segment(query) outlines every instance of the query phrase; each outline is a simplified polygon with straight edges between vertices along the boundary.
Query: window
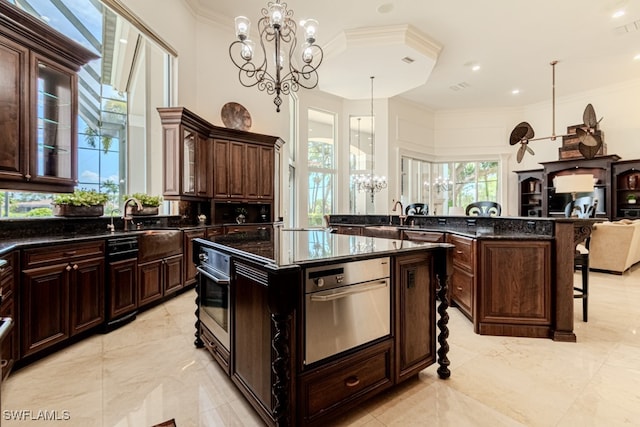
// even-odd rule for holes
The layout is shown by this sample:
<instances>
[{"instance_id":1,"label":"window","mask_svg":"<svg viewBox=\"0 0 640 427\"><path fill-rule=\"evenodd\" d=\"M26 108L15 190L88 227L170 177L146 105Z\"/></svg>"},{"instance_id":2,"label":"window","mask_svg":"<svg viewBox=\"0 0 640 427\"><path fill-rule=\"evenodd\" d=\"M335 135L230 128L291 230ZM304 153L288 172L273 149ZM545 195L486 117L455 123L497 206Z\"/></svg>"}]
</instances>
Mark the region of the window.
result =
<instances>
[{"instance_id":1,"label":"window","mask_svg":"<svg viewBox=\"0 0 640 427\"><path fill-rule=\"evenodd\" d=\"M429 203L429 213L435 215L442 214L447 215L451 207L465 207L470 203L477 201L498 201L498 177L499 161L465 162L448 162L438 163L402 156L401 161L401 195L403 203Z\"/></svg>"},{"instance_id":2,"label":"window","mask_svg":"<svg viewBox=\"0 0 640 427\"><path fill-rule=\"evenodd\" d=\"M324 112L312 109L308 110L308 186L308 206L307 221L309 226L322 226L324 215L332 213L334 204L334 190L336 174L335 157L335 118L334 114Z\"/></svg>"}]
</instances>

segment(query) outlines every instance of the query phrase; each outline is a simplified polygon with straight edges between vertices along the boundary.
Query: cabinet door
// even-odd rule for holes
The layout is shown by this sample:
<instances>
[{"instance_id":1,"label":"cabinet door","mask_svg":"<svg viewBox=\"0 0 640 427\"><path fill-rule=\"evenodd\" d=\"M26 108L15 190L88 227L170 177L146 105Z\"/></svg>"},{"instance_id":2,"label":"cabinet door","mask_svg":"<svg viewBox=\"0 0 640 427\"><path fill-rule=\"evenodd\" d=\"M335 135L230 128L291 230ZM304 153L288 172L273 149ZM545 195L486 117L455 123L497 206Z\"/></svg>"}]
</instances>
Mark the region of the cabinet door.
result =
<instances>
[{"instance_id":1,"label":"cabinet door","mask_svg":"<svg viewBox=\"0 0 640 427\"><path fill-rule=\"evenodd\" d=\"M138 264L136 259L128 259L109 263L109 278L108 291L109 293L108 316L110 320L137 310L137 268Z\"/></svg>"},{"instance_id":2,"label":"cabinet door","mask_svg":"<svg viewBox=\"0 0 640 427\"><path fill-rule=\"evenodd\" d=\"M183 287L183 255L182 254L170 257L163 260L164 270L164 295L178 290Z\"/></svg>"},{"instance_id":3,"label":"cabinet door","mask_svg":"<svg viewBox=\"0 0 640 427\"><path fill-rule=\"evenodd\" d=\"M69 325L69 273L66 268L72 269L67 262L24 271L22 276L21 311L21 357L27 356L65 340L70 336Z\"/></svg>"},{"instance_id":4,"label":"cabinet door","mask_svg":"<svg viewBox=\"0 0 640 427\"><path fill-rule=\"evenodd\" d=\"M275 172L274 168L275 156L275 151L273 147L266 147L260 146L259 149L260 154L259 157L260 164L259 165L260 177L259 184L260 184L258 196L261 199L274 200L274 180Z\"/></svg>"},{"instance_id":5,"label":"cabinet door","mask_svg":"<svg viewBox=\"0 0 640 427\"><path fill-rule=\"evenodd\" d=\"M190 195L192 196L196 194L196 155L197 133L189 128L183 128L182 135L182 166L181 193L184 195Z\"/></svg>"},{"instance_id":6,"label":"cabinet door","mask_svg":"<svg viewBox=\"0 0 640 427\"><path fill-rule=\"evenodd\" d=\"M74 186L77 180L77 126L76 121L77 77L73 70L68 69L32 52L31 57L31 68L36 78L31 86L31 116L33 120L31 124L30 170L31 180L50 184Z\"/></svg>"},{"instance_id":7,"label":"cabinet door","mask_svg":"<svg viewBox=\"0 0 640 427\"><path fill-rule=\"evenodd\" d=\"M83 331L90 329L103 323L105 307L104 300L104 259L92 259L72 263L72 277L70 281L70 298L71 332L72 336Z\"/></svg>"},{"instance_id":8,"label":"cabinet door","mask_svg":"<svg viewBox=\"0 0 640 427\"><path fill-rule=\"evenodd\" d=\"M267 172L261 168L259 157L260 157L260 147L256 145L247 145L246 149L245 158L244 176L245 190L246 197L252 199L258 199L261 192L260 186L261 187L260 181L266 178Z\"/></svg>"},{"instance_id":9,"label":"cabinet door","mask_svg":"<svg viewBox=\"0 0 640 427\"><path fill-rule=\"evenodd\" d=\"M211 171L212 142L205 136L198 133L196 141L196 150L195 191L195 195L199 197L211 198L213 194L210 171Z\"/></svg>"},{"instance_id":10,"label":"cabinet door","mask_svg":"<svg viewBox=\"0 0 640 427\"><path fill-rule=\"evenodd\" d=\"M228 175L229 149L230 144L229 141L216 139L213 143L214 169L213 173L214 179L213 185L214 189L214 198L218 198L225 199L229 197L229 179Z\"/></svg>"},{"instance_id":11,"label":"cabinet door","mask_svg":"<svg viewBox=\"0 0 640 427\"><path fill-rule=\"evenodd\" d=\"M432 282L432 257L428 254L416 254L396 258L396 271L395 275L396 293L396 378L397 382L405 380L435 362L435 286Z\"/></svg>"},{"instance_id":12,"label":"cabinet door","mask_svg":"<svg viewBox=\"0 0 640 427\"><path fill-rule=\"evenodd\" d=\"M23 149L21 142L25 140L27 111L26 110L26 92L28 72L28 50L21 46L5 38L0 35L0 99L2 103L0 107L0 180L23 180L27 156L27 148Z\"/></svg>"},{"instance_id":13,"label":"cabinet door","mask_svg":"<svg viewBox=\"0 0 640 427\"><path fill-rule=\"evenodd\" d=\"M138 265L138 305L140 308L152 302L162 298L162 260L158 260Z\"/></svg>"},{"instance_id":14,"label":"cabinet door","mask_svg":"<svg viewBox=\"0 0 640 427\"><path fill-rule=\"evenodd\" d=\"M204 238L206 233L204 229L203 230L185 231L184 234L183 253L184 263L184 286L190 285L196 281L196 265L193 261L193 247L192 240L195 238Z\"/></svg>"},{"instance_id":15,"label":"cabinet door","mask_svg":"<svg viewBox=\"0 0 640 427\"><path fill-rule=\"evenodd\" d=\"M232 141L229 147L229 167L227 171L228 173L229 197L232 198L246 198L244 186L244 171L247 166L245 160L246 144Z\"/></svg>"}]
</instances>

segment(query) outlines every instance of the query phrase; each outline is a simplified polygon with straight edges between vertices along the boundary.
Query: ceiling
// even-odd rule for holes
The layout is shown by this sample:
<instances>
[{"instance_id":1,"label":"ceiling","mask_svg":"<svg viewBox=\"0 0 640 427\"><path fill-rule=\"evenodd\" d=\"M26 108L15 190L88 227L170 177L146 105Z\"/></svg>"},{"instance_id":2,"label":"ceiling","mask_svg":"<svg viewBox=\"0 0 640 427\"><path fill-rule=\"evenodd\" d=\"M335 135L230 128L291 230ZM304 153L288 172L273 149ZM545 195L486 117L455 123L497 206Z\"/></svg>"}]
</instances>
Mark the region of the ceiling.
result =
<instances>
[{"instance_id":1,"label":"ceiling","mask_svg":"<svg viewBox=\"0 0 640 427\"><path fill-rule=\"evenodd\" d=\"M326 0L320 1L290 0L287 5L294 13L293 19L316 18L319 22L318 45L330 45L350 30L403 25L409 25L430 41L441 48L431 72L424 70L424 83L397 95L436 110L514 107L551 100L551 60L559 60L556 69L556 96L560 97L640 78L640 60L633 60L640 52L640 1L636 0L490 0ZM394 68L405 54L399 48L397 57L388 48L372 55L370 50L365 51L367 57L357 60L361 52L354 52L347 68L362 75L364 98L369 96L369 77L375 75L376 92L382 93L397 80L406 79L403 69ZM220 22L228 23L230 30L229 43L233 40L233 16L242 15L249 17L254 27L267 0L187 0L198 13ZM323 73L322 64L319 70L320 81L336 78ZM340 73L339 67L327 66L327 73ZM614 12L621 9L626 13L614 19ZM476 72L470 68L475 63L481 67ZM518 96L511 93L514 89L520 89ZM328 53L324 60L332 64Z\"/></svg>"}]
</instances>

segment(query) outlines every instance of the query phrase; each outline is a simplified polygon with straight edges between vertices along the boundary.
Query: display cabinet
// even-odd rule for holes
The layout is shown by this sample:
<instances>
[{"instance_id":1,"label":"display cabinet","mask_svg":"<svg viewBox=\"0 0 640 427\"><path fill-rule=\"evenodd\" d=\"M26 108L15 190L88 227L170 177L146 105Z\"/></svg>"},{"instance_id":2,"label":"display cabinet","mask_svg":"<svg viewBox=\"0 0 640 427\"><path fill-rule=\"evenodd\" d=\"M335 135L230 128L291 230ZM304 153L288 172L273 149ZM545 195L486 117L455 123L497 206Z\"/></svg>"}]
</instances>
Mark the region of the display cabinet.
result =
<instances>
[{"instance_id":1,"label":"display cabinet","mask_svg":"<svg viewBox=\"0 0 640 427\"><path fill-rule=\"evenodd\" d=\"M615 187L613 194L613 214L615 219L628 218L634 219L640 217L640 160L621 161L613 164L613 180Z\"/></svg>"},{"instance_id":2,"label":"display cabinet","mask_svg":"<svg viewBox=\"0 0 640 427\"><path fill-rule=\"evenodd\" d=\"M518 215L524 217L528 216L541 217L543 212L543 202L544 172L542 168L534 170L514 171L518 176L518 183L519 187L518 196Z\"/></svg>"},{"instance_id":3,"label":"display cabinet","mask_svg":"<svg viewBox=\"0 0 640 427\"><path fill-rule=\"evenodd\" d=\"M164 162L164 189L163 196L169 200L205 200L211 198L213 194L212 169L212 145L208 135L209 129L212 125L189 110L181 107L170 108L158 108L163 128Z\"/></svg>"},{"instance_id":4,"label":"display cabinet","mask_svg":"<svg viewBox=\"0 0 640 427\"><path fill-rule=\"evenodd\" d=\"M6 2L0 2L0 70L2 77L0 88L0 97L7 108L0 108L0 174L0 187L8 189L35 191L72 192L77 182L77 138L78 82L77 73L80 67L99 56L75 42L58 33L46 24Z\"/></svg>"},{"instance_id":5,"label":"display cabinet","mask_svg":"<svg viewBox=\"0 0 640 427\"><path fill-rule=\"evenodd\" d=\"M542 162L544 169L544 179L542 211L544 216L561 217L565 216L565 206L571 201L572 195L568 193L556 193L553 184L555 176L574 174L592 174L594 178L594 191L589 193L577 193L575 197L591 196L598 199L596 217L607 218L612 217L612 192L613 188L612 181L612 165L621 158L616 155L608 155L589 159L574 159L549 162Z\"/></svg>"}]
</instances>

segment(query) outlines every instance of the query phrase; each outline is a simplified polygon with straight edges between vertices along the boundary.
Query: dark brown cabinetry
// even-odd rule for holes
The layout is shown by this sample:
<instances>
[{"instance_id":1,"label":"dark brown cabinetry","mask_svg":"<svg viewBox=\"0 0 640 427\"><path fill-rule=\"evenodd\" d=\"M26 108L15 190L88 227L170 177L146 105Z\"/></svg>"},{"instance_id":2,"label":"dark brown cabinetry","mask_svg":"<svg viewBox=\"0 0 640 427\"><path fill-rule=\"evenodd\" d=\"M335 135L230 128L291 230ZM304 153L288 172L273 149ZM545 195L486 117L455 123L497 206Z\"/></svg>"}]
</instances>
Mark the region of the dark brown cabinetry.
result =
<instances>
[{"instance_id":1,"label":"dark brown cabinetry","mask_svg":"<svg viewBox=\"0 0 640 427\"><path fill-rule=\"evenodd\" d=\"M64 341L76 334L100 325L104 320L104 241L59 245L27 250L23 251L23 266L21 286L21 357L29 356L53 345Z\"/></svg>"},{"instance_id":2,"label":"dark brown cabinetry","mask_svg":"<svg viewBox=\"0 0 640 427\"><path fill-rule=\"evenodd\" d=\"M220 200L235 199L246 199L244 180L247 166L245 160L246 147L243 143L219 139L214 139L213 143L214 161L214 174L213 178L214 192L213 197ZM256 173L255 169L251 172Z\"/></svg>"},{"instance_id":3,"label":"dark brown cabinetry","mask_svg":"<svg viewBox=\"0 0 640 427\"><path fill-rule=\"evenodd\" d=\"M168 199L195 200L211 198L213 193L211 176L212 170L212 146L208 136L210 124L188 110L184 108L158 108L163 128L164 158L164 197Z\"/></svg>"},{"instance_id":4,"label":"dark brown cabinetry","mask_svg":"<svg viewBox=\"0 0 640 427\"><path fill-rule=\"evenodd\" d=\"M518 196L518 215L524 217L539 217L543 216L543 202L544 172L541 168L536 170L517 171L519 189Z\"/></svg>"},{"instance_id":5,"label":"dark brown cabinetry","mask_svg":"<svg viewBox=\"0 0 640 427\"><path fill-rule=\"evenodd\" d=\"M396 383L411 377L435 362L435 286L432 282L433 274L431 254L419 253L411 255L397 257L395 263L396 285L395 289L396 337L395 366Z\"/></svg>"},{"instance_id":6,"label":"dark brown cabinetry","mask_svg":"<svg viewBox=\"0 0 640 427\"><path fill-rule=\"evenodd\" d=\"M19 332L19 321L17 317L18 312L16 309L17 298L16 273L19 269L18 265L18 251L0 257L5 263L0 269L0 293L1 297L0 312L0 318L9 317L13 319L14 325L2 342L2 347L0 353L2 358L1 362L2 378L6 378L12 370L14 363L18 360L19 354L18 342Z\"/></svg>"},{"instance_id":7,"label":"dark brown cabinetry","mask_svg":"<svg viewBox=\"0 0 640 427\"><path fill-rule=\"evenodd\" d=\"M475 315L474 325L476 332L481 334L538 337L550 337L552 319L551 270L551 241L482 240L480 244L479 270L481 277L477 293L478 303L478 311Z\"/></svg>"},{"instance_id":8,"label":"dark brown cabinetry","mask_svg":"<svg viewBox=\"0 0 640 427\"><path fill-rule=\"evenodd\" d=\"M273 147L247 144L246 149L246 164L244 168L245 175L244 178L244 193L247 199L251 199L261 201L273 201L274 195L274 176L275 172L274 165L275 156Z\"/></svg>"},{"instance_id":9,"label":"dark brown cabinetry","mask_svg":"<svg viewBox=\"0 0 640 427\"><path fill-rule=\"evenodd\" d=\"M628 218L635 219L640 217L640 160L632 160L628 161L621 161L613 164L613 183L615 190L613 194L613 214L615 219Z\"/></svg>"},{"instance_id":10,"label":"dark brown cabinetry","mask_svg":"<svg viewBox=\"0 0 640 427\"><path fill-rule=\"evenodd\" d=\"M161 299L162 297L183 288L183 255L179 254L148 262L138 264L138 306L142 307L148 304Z\"/></svg>"},{"instance_id":11,"label":"dark brown cabinetry","mask_svg":"<svg viewBox=\"0 0 640 427\"><path fill-rule=\"evenodd\" d=\"M333 225L331 226L335 231L335 232L339 234L354 235L362 235L363 226L359 226L337 225Z\"/></svg>"},{"instance_id":12,"label":"dark brown cabinetry","mask_svg":"<svg viewBox=\"0 0 640 427\"><path fill-rule=\"evenodd\" d=\"M184 277L183 284L186 286L196 282L196 273L197 275L196 265L193 261L193 247L192 240L195 238L205 238L206 234L206 229L201 229L199 230L192 230L184 231L183 255L184 261Z\"/></svg>"},{"instance_id":13,"label":"dark brown cabinetry","mask_svg":"<svg viewBox=\"0 0 640 427\"><path fill-rule=\"evenodd\" d=\"M476 240L458 235L448 235L448 242L455 246L453 254L453 273L451 279L451 284L449 289L451 302L457 306L470 319L474 319L476 284Z\"/></svg>"},{"instance_id":14,"label":"dark brown cabinetry","mask_svg":"<svg viewBox=\"0 0 640 427\"><path fill-rule=\"evenodd\" d=\"M136 258L110 262L108 267L109 271L108 273L109 281L108 287L110 294L110 303L107 309L109 312L109 319L115 319L137 310L138 305L137 290L137 280L138 266Z\"/></svg>"},{"instance_id":15,"label":"dark brown cabinetry","mask_svg":"<svg viewBox=\"0 0 640 427\"><path fill-rule=\"evenodd\" d=\"M50 27L6 2L0 2L0 69L3 83L0 87L0 95L6 108L0 109L0 173L0 185L6 188L37 191L71 192L77 181L77 72L81 66L98 56L71 40L54 31Z\"/></svg>"}]
</instances>

